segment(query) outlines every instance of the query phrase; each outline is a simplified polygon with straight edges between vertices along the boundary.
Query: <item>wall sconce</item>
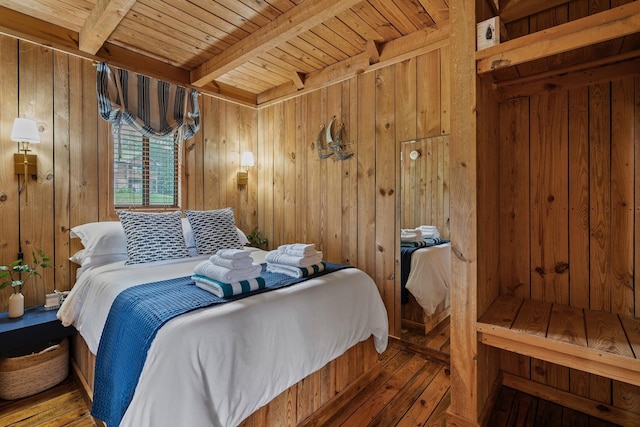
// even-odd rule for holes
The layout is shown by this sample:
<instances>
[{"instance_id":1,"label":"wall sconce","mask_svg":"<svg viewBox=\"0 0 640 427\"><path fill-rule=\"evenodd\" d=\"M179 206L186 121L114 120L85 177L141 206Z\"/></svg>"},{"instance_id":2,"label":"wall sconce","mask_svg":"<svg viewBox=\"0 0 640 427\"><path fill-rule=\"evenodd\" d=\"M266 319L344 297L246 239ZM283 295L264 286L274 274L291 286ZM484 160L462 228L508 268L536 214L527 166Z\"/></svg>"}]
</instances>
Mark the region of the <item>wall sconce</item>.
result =
<instances>
[{"instance_id":1,"label":"wall sconce","mask_svg":"<svg viewBox=\"0 0 640 427\"><path fill-rule=\"evenodd\" d=\"M248 168L254 166L254 160L252 152L243 152L242 154L240 166L245 169L237 172L237 185L248 185Z\"/></svg>"},{"instance_id":2,"label":"wall sconce","mask_svg":"<svg viewBox=\"0 0 640 427\"><path fill-rule=\"evenodd\" d=\"M16 175L25 175L25 180L30 175L37 175L37 156L34 154L29 154L29 144L40 143L40 138L37 125L34 120L23 118L16 118L14 121L10 139L19 143L18 149L18 153L14 153L14 167Z\"/></svg>"}]
</instances>

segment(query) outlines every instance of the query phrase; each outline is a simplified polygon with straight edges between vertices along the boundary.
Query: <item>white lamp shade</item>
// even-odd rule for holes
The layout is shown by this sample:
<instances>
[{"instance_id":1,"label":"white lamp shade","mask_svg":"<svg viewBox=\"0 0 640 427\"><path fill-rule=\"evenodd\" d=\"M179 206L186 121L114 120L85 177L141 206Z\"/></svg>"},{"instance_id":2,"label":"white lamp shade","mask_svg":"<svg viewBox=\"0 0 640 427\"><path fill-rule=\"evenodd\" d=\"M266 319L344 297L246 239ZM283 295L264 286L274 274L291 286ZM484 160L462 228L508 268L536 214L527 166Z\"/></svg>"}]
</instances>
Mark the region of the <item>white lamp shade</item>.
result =
<instances>
[{"instance_id":1,"label":"white lamp shade","mask_svg":"<svg viewBox=\"0 0 640 427\"><path fill-rule=\"evenodd\" d=\"M241 163L241 167L253 167L254 165L254 160L253 153L251 152L246 152L246 151L242 153Z\"/></svg>"},{"instance_id":2,"label":"white lamp shade","mask_svg":"<svg viewBox=\"0 0 640 427\"><path fill-rule=\"evenodd\" d=\"M14 121L11 134L11 140L17 142L40 143L40 138L38 128L36 123L34 120L23 118L16 118Z\"/></svg>"}]
</instances>

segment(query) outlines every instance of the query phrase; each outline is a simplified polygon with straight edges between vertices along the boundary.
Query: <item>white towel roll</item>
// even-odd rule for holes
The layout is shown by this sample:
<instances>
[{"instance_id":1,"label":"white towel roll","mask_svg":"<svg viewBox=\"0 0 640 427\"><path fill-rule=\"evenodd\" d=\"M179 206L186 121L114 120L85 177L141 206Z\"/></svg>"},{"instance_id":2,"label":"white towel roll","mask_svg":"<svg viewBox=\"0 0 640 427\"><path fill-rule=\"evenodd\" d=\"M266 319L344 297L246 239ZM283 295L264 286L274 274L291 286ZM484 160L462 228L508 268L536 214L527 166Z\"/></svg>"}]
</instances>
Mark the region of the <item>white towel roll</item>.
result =
<instances>
[{"instance_id":1,"label":"white towel roll","mask_svg":"<svg viewBox=\"0 0 640 427\"><path fill-rule=\"evenodd\" d=\"M221 249L216 252L216 255L223 258L233 259L246 258L250 257L251 251L244 249Z\"/></svg>"},{"instance_id":2,"label":"white towel roll","mask_svg":"<svg viewBox=\"0 0 640 427\"><path fill-rule=\"evenodd\" d=\"M194 273L199 275L208 277L212 279L227 283L236 282L247 280L260 276L262 270L262 266L258 264L252 264L252 267L244 268L232 269L214 264L208 260L197 265L194 269Z\"/></svg>"},{"instance_id":3,"label":"white towel roll","mask_svg":"<svg viewBox=\"0 0 640 427\"><path fill-rule=\"evenodd\" d=\"M316 254L315 245L314 243L308 244L298 243L291 244L279 245L278 250L286 254L296 256L303 256L314 255Z\"/></svg>"},{"instance_id":4,"label":"white towel roll","mask_svg":"<svg viewBox=\"0 0 640 427\"><path fill-rule=\"evenodd\" d=\"M220 256L216 254L210 257L209 261L216 265L225 267L230 268L247 268L253 266L253 260L251 257L231 258L225 258Z\"/></svg>"},{"instance_id":5,"label":"white towel roll","mask_svg":"<svg viewBox=\"0 0 640 427\"><path fill-rule=\"evenodd\" d=\"M302 257L298 256L294 256L283 253L277 250L274 250L267 253L265 257L265 261L278 264L283 264L298 267L308 267L312 265L320 263L322 260L322 253L318 251L313 255L309 255Z\"/></svg>"}]
</instances>

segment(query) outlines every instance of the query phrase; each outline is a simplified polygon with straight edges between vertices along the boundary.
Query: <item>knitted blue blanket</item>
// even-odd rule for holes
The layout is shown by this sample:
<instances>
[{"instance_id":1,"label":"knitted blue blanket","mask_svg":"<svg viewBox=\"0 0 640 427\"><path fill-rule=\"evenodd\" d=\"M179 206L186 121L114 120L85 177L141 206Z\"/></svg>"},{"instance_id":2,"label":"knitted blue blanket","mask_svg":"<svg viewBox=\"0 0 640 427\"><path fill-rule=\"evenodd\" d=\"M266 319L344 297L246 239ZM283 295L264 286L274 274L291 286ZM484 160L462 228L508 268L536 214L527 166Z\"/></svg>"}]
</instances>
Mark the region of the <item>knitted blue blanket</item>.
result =
<instances>
[{"instance_id":1,"label":"knitted blue blanket","mask_svg":"<svg viewBox=\"0 0 640 427\"><path fill-rule=\"evenodd\" d=\"M176 316L201 308L236 300L268 291L288 286L345 268L350 266L325 262L325 269L321 272L305 278L294 278L281 274L266 272L264 263L261 275L266 281L265 288L228 298L220 298L196 286L189 276L135 286L127 289L119 294L113 303L103 330L96 360L94 388L94 397L91 414L111 427L119 425L132 398L150 346L160 327Z\"/></svg>"}]
</instances>

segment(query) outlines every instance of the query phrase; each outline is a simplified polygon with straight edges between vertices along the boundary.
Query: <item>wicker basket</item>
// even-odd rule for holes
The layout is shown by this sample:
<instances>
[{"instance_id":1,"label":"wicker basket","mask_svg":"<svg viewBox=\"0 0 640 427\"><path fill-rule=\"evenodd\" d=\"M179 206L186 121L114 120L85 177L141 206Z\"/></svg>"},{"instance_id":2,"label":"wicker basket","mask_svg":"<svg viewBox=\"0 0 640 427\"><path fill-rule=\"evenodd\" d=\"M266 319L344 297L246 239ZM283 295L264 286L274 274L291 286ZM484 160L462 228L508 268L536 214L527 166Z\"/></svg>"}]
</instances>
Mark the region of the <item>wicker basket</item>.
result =
<instances>
[{"instance_id":1,"label":"wicker basket","mask_svg":"<svg viewBox=\"0 0 640 427\"><path fill-rule=\"evenodd\" d=\"M60 343L47 348L37 353L16 357L0 358L0 399L15 400L38 393L58 384L67 377L69 370L69 346L68 339L64 338Z\"/></svg>"}]
</instances>

